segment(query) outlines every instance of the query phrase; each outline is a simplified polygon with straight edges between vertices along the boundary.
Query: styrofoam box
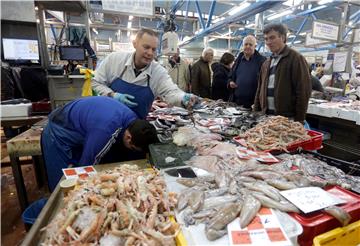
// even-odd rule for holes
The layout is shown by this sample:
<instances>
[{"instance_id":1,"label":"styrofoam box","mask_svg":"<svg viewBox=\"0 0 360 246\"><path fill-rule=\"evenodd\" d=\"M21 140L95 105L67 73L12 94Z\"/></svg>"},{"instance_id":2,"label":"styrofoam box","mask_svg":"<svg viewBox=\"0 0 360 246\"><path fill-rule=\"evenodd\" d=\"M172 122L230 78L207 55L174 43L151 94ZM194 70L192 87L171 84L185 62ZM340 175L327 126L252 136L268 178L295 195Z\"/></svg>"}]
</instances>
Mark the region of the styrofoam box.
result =
<instances>
[{"instance_id":1,"label":"styrofoam box","mask_svg":"<svg viewBox=\"0 0 360 246\"><path fill-rule=\"evenodd\" d=\"M22 104L10 105L1 105L1 117L18 117L29 116L31 112L32 108L32 104L30 103L20 103Z\"/></svg>"},{"instance_id":2,"label":"styrofoam box","mask_svg":"<svg viewBox=\"0 0 360 246\"><path fill-rule=\"evenodd\" d=\"M206 238L205 231L205 224L192 225L186 228L182 216L183 211L179 213L177 211L175 214L178 223L185 226L182 226L181 230L189 246L190 245L205 245L218 246L229 245L229 239L227 234L224 236L214 241L210 241ZM281 212L273 210L277 217L280 223L283 227L286 234L290 240L293 245L298 245L297 241L297 237L304 231L300 223L286 213ZM176 169L176 167L161 170L161 173L164 178L167 188L168 192L176 192L178 193L186 187L176 182L177 177L173 177L165 173L165 170L172 169ZM197 176L205 176L210 174L203 170L195 167L191 167ZM185 168L183 166L178 168Z\"/></svg>"}]
</instances>

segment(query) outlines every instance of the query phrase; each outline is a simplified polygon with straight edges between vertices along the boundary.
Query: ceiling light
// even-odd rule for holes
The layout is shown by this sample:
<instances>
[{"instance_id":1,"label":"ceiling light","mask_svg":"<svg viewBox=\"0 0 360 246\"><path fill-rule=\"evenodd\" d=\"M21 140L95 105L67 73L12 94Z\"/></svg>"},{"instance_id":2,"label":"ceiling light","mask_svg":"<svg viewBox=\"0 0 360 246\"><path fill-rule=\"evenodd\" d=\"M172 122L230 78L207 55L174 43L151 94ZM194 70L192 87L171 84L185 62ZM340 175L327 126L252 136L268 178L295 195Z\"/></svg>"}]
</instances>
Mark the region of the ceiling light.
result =
<instances>
[{"instance_id":1,"label":"ceiling light","mask_svg":"<svg viewBox=\"0 0 360 246\"><path fill-rule=\"evenodd\" d=\"M96 34L98 35L98 31L94 28L92 28L92 31Z\"/></svg>"},{"instance_id":2,"label":"ceiling light","mask_svg":"<svg viewBox=\"0 0 360 246\"><path fill-rule=\"evenodd\" d=\"M133 20L133 16L131 14L129 17L129 21Z\"/></svg>"},{"instance_id":3,"label":"ceiling light","mask_svg":"<svg viewBox=\"0 0 360 246\"><path fill-rule=\"evenodd\" d=\"M249 5L250 7L250 3L246 2L241 3L239 6L238 6L231 9L228 14L231 15L235 15L233 14L237 13L242 10L248 7Z\"/></svg>"},{"instance_id":4,"label":"ceiling light","mask_svg":"<svg viewBox=\"0 0 360 246\"><path fill-rule=\"evenodd\" d=\"M287 15L291 14L293 11L294 10L289 10L291 9L284 11L280 13L273 15L267 18L267 20L273 20L281 17Z\"/></svg>"},{"instance_id":5,"label":"ceiling light","mask_svg":"<svg viewBox=\"0 0 360 246\"><path fill-rule=\"evenodd\" d=\"M292 6L300 4L302 1L303 0L289 0L287 1L282 3L283 5L291 7Z\"/></svg>"},{"instance_id":6,"label":"ceiling light","mask_svg":"<svg viewBox=\"0 0 360 246\"><path fill-rule=\"evenodd\" d=\"M302 32L298 34L301 36L305 36L306 34L306 32Z\"/></svg>"},{"instance_id":7,"label":"ceiling light","mask_svg":"<svg viewBox=\"0 0 360 246\"><path fill-rule=\"evenodd\" d=\"M293 43L295 44L302 43L302 41L300 40L298 40Z\"/></svg>"},{"instance_id":8,"label":"ceiling light","mask_svg":"<svg viewBox=\"0 0 360 246\"><path fill-rule=\"evenodd\" d=\"M293 34L292 34L287 37L289 38L293 38L297 36Z\"/></svg>"},{"instance_id":9,"label":"ceiling light","mask_svg":"<svg viewBox=\"0 0 360 246\"><path fill-rule=\"evenodd\" d=\"M247 28L251 28L256 26L254 25L256 24L253 23L249 24L245 26Z\"/></svg>"},{"instance_id":10,"label":"ceiling light","mask_svg":"<svg viewBox=\"0 0 360 246\"><path fill-rule=\"evenodd\" d=\"M318 2L318 5L322 5L333 1L331 0L322 0Z\"/></svg>"},{"instance_id":11,"label":"ceiling light","mask_svg":"<svg viewBox=\"0 0 360 246\"><path fill-rule=\"evenodd\" d=\"M127 24L127 28L131 28L132 26L132 22L129 21Z\"/></svg>"}]
</instances>

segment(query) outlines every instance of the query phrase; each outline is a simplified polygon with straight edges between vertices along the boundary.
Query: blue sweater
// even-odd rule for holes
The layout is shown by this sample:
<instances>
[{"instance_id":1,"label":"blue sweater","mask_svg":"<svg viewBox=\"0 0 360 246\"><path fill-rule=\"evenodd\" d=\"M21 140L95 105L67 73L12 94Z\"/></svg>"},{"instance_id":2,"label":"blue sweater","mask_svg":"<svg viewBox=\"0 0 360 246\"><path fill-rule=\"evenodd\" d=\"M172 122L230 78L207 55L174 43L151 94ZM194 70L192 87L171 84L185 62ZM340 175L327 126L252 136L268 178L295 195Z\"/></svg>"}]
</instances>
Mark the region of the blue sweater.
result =
<instances>
[{"instance_id":1,"label":"blue sweater","mask_svg":"<svg viewBox=\"0 0 360 246\"><path fill-rule=\"evenodd\" d=\"M53 112L49 117L51 123L55 123L52 129L53 135L60 147L64 150L68 150L71 154L70 160L75 164L80 166L87 165L91 165L97 163L102 156L111 146L117 139L121 140L125 130L128 128L129 124L137 118L136 114L123 104L111 98L100 96L98 97L88 97L75 100L67 104L63 108Z\"/></svg>"}]
</instances>

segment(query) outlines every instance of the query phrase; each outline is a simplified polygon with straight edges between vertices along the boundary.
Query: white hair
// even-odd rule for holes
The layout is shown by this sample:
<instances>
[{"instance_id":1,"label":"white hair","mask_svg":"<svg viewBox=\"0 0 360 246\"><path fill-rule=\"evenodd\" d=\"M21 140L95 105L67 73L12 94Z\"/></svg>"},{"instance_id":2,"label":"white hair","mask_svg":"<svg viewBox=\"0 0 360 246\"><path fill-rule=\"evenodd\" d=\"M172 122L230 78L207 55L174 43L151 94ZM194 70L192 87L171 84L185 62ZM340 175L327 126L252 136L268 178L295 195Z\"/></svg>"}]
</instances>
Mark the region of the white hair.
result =
<instances>
[{"instance_id":1,"label":"white hair","mask_svg":"<svg viewBox=\"0 0 360 246\"><path fill-rule=\"evenodd\" d=\"M208 47L206 49L205 47L203 51L202 52L202 57L204 57L207 53L211 53L214 54L214 50L212 48Z\"/></svg>"}]
</instances>

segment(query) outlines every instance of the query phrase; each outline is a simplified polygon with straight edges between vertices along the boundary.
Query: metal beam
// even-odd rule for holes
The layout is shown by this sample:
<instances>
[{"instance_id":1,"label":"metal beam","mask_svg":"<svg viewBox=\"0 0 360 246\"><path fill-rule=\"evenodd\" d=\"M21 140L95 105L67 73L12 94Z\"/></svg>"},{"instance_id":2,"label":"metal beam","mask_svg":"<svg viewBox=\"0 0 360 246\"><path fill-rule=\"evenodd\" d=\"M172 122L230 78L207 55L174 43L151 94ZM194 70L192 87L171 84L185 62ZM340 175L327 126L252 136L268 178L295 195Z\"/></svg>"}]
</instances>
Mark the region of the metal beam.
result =
<instances>
[{"instance_id":1,"label":"metal beam","mask_svg":"<svg viewBox=\"0 0 360 246\"><path fill-rule=\"evenodd\" d=\"M312 14L319 11L329 7L333 7L338 5L342 3L342 2L335 2L324 5L318 6L314 8L297 13L293 15L288 16L282 19L282 22L284 22L292 20L300 16L305 16L311 14Z\"/></svg>"},{"instance_id":2,"label":"metal beam","mask_svg":"<svg viewBox=\"0 0 360 246\"><path fill-rule=\"evenodd\" d=\"M301 24L295 35L296 36L292 39L291 44L292 45L293 45L299 34L302 30L307 21L308 17L306 17Z\"/></svg>"},{"instance_id":3,"label":"metal beam","mask_svg":"<svg viewBox=\"0 0 360 246\"><path fill-rule=\"evenodd\" d=\"M197 11L197 12L199 16L198 18L201 25L202 29L205 29L205 24L204 19L203 19L201 10L199 5L198 0L195 0L195 4Z\"/></svg>"},{"instance_id":4,"label":"metal beam","mask_svg":"<svg viewBox=\"0 0 360 246\"><path fill-rule=\"evenodd\" d=\"M199 33L188 40L179 44L180 47L190 43L197 39L205 36L213 32L226 26L231 23L248 18L248 17L253 16L258 13L260 13L278 4L284 2L282 1L267 1L264 0L256 2L253 3L248 7L231 16L228 17L222 21L220 21L214 24L209 27L204 29Z\"/></svg>"},{"instance_id":5,"label":"metal beam","mask_svg":"<svg viewBox=\"0 0 360 246\"><path fill-rule=\"evenodd\" d=\"M177 0L177 2L171 7L171 11L174 15L176 12L176 11L180 9L184 3L184 0Z\"/></svg>"},{"instance_id":6,"label":"metal beam","mask_svg":"<svg viewBox=\"0 0 360 246\"><path fill-rule=\"evenodd\" d=\"M208 28L210 26L212 18L216 4L216 0L213 0L210 7L208 21L207 19L206 28Z\"/></svg>"}]
</instances>

